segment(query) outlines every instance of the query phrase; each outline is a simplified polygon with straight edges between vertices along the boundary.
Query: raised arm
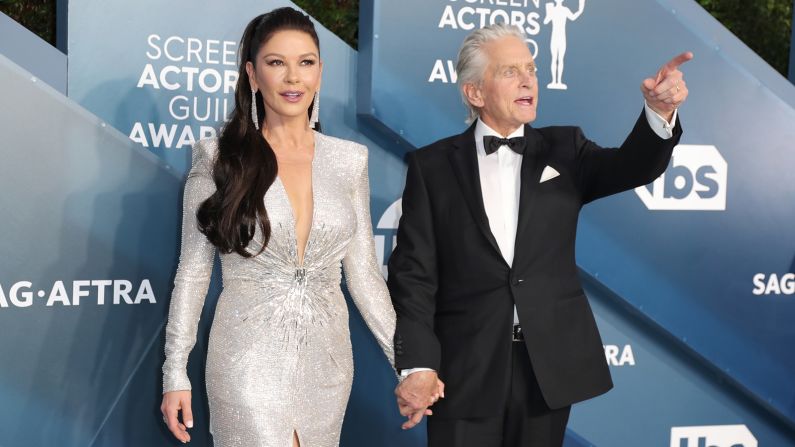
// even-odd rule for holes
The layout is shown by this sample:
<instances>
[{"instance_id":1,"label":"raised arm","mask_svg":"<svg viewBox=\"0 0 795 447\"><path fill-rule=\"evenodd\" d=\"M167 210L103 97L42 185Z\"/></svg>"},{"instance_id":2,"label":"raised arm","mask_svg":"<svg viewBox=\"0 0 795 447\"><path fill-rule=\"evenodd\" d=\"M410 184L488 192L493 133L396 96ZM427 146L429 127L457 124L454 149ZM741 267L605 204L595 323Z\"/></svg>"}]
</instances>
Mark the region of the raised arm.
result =
<instances>
[{"instance_id":1,"label":"raised arm","mask_svg":"<svg viewBox=\"0 0 795 447\"><path fill-rule=\"evenodd\" d=\"M585 4L585 0L580 0L579 2L579 6L577 12L574 13L569 16L569 20L573 21L577 19L583 13Z\"/></svg>"},{"instance_id":2,"label":"raised arm","mask_svg":"<svg viewBox=\"0 0 795 447\"><path fill-rule=\"evenodd\" d=\"M650 183L665 171L673 150L678 143L682 133L681 125L676 112L686 99L689 93L679 67L693 58L692 52L684 52L671 59L658 70L655 76L645 79L640 85L646 104L645 109L637 121L632 131L619 149L603 150L593 142L588 140L578 128L574 134L574 145L577 151L580 185L584 203L609 195Z\"/></svg>"},{"instance_id":3,"label":"raised arm","mask_svg":"<svg viewBox=\"0 0 795 447\"><path fill-rule=\"evenodd\" d=\"M643 110L630 134L619 148L603 148L586 138L580 128L575 128L573 136L578 165L579 183L584 203L650 183L665 171L674 148L678 142L682 132L679 120L672 130L672 138L665 139L656 134L651 127Z\"/></svg>"}]
</instances>

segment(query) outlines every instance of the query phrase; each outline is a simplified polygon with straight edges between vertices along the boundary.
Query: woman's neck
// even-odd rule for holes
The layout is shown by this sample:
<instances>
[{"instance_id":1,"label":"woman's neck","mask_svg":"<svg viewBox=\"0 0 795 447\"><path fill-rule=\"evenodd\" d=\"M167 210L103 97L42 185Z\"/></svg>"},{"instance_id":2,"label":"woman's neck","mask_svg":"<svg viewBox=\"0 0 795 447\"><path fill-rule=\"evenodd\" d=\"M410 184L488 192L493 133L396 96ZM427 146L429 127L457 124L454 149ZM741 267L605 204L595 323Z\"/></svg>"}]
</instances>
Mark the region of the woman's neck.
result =
<instances>
[{"instance_id":1,"label":"woman's neck","mask_svg":"<svg viewBox=\"0 0 795 447\"><path fill-rule=\"evenodd\" d=\"M300 149L312 144L314 138L312 129L308 126L308 120L304 117L285 119L280 117L276 117L270 120L266 117L263 127L263 135L270 144L287 150L294 149Z\"/></svg>"}]
</instances>

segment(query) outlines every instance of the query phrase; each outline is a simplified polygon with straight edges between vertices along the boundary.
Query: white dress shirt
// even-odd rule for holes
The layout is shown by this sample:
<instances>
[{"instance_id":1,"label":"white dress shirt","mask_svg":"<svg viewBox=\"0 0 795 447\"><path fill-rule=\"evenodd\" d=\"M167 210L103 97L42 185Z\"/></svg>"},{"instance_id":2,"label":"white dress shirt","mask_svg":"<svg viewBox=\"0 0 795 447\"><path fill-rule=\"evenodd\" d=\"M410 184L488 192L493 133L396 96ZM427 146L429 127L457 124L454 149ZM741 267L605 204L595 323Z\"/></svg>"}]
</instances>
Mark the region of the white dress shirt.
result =
<instances>
[{"instance_id":1,"label":"white dress shirt","mask_svg":"<svg viewBox=\"0 0 795 447\"><path fill-rule=\"evenodd\" d=\"M474 131L475 142L482 197L490 229L496 240L501 253L507 264L511 267L514 258L515 242L517 230L521 180L520 175L523 156L513 151L506 145L501 146L496 152L486 155L483 136L497 136L501 138L524 137L524 125L506 137L501 136L478 118ZM644 104L645 114L650 127L660 138L667 139L672 137L677 115L675 110L670 123ZM428 370L430 368L414 368L401 371L401 376L405 377L414 372ZM514 324L519 324L518 314L514 305Z\"/></svg>"}]
</instances>

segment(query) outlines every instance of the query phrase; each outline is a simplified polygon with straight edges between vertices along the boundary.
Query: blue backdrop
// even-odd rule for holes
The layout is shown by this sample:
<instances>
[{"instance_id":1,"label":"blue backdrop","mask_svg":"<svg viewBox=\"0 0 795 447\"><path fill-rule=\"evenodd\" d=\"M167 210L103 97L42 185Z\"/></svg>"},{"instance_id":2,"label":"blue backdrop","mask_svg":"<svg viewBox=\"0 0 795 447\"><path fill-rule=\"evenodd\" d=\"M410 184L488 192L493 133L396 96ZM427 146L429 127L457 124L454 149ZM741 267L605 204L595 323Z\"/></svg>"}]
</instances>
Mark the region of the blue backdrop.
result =
<instances>
[{"instance_id":1,"label":"blue backdrop","mask_svg":"<svg viewBox=\"0 0 795 447\"><path fill-rule=\"evenodd\" d=\"M578 236L578 263L598 322L617 387L607 395L574 407L566 445L714 447L795 446L795 362L790 347L795 339L795 264L793 152L795 89L691 0L564 0L561 7L583 12L576 18L541 0L472 1L438 0L362 1L358 53L319 25L324 71L321 117L325 133L369 145L374 237L384 266L393 246L405 171L404 152L464 129L464 110L457 92L453 67L458 46L468 31L493 21L510 21L523 28L540 69L539 118L535 125L576 124L601 145L619 144L642 107L639 82L680 51L693 50L697 58L683 68L692 95L680 112L685 134L666 173L652 185L586 206ZM0 323L7 341L0 346L0 446L123 446L175 445L159 418L162 334L177 254L181 187L194 139L213 134L231 106L238 38L250 17L290 2L239 0L232 6L218 1L124 2L73 0L69 3L68 98L37 78L59 86L66 74L57 58L47 67L23 62L25 50L0 55L0 89L10 105L0 111L0 124L5 136L0 181L8 193L0 196L6 231L0 232ZM424 446L423 427L403 433L392 393L395 382L381 352L352 307L351 320L356 372L342 437L342 446ZM202 320L199 341L191 358L190 375L196 391L194 445L210 445L203 391L204 350L220 281L215 278ZM566 39L564 90L550 87L550 42L553 28ZM14 33L20 49L36 46Z\"/></svg>"}]
</instances>

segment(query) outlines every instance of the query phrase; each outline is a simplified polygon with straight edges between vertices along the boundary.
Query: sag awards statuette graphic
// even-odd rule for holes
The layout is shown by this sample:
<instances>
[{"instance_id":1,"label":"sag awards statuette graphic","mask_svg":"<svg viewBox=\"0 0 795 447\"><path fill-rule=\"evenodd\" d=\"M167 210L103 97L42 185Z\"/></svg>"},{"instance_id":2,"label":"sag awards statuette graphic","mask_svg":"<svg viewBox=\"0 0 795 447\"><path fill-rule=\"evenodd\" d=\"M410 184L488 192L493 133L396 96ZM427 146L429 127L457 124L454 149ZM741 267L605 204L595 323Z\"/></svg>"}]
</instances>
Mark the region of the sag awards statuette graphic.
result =
<instances>
[{"instance_id":1,"label":"sag awards statuette graphic","mask_svg":"<svg viewBox=\"0 0 795 447\"><path fill-rule=\"evenodd\" d=\"M575 21L582 14L585 4L585 0L579 0L579 7L577 11L573 13L569 8L563 5L563 0L555 0L555 3L546 3L546 15L544 21L545 25L551 23L552 27L550 42L551 63L550 70L551 68L552 81L547 85L547 89L566 90L568 85L562 82L564 66L564 59L567 47L566 30L566 25L568 21Z\"/></svg>"},{"instance_id":2,"label":"sag awards statuette graphic","mask_svg":"<svg viewBox=\"0 0 795 447\"><path fill-rule=\"evenodd\" d=\"M566 28L569 21L576 21L584 11L586 0L579 0L578 9L574 12L564 4L564 0L556 0L544 4L544 15L542 20L540 0L480 1L468 1L459 4L454 0L449 0L450 4L446 5L442 12L437 27L441 29L469 31L497 23L507 23L515 26L524 34L526 42L534 58L540 63L539 46L536 39L545 25L551 29L550 46L550 67L552 83L547 84L547 89L566 90L568 86L563 82L564 62L567 45ZM445 84L458 82L454 59L435 59L428 79L429 83L440 82ZM479 3L476 7L469 5Z\"/></svg>"}]
</instances>

